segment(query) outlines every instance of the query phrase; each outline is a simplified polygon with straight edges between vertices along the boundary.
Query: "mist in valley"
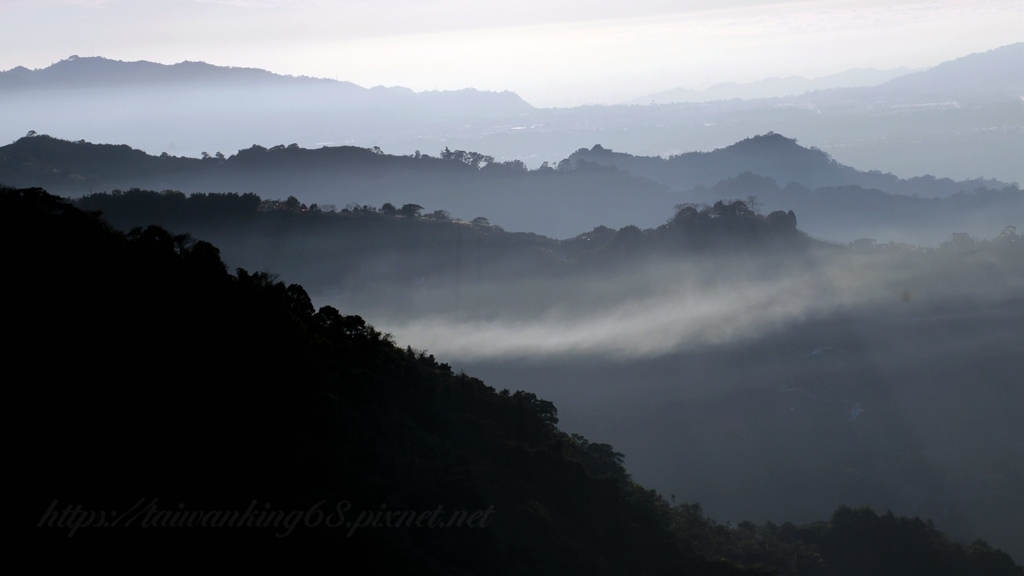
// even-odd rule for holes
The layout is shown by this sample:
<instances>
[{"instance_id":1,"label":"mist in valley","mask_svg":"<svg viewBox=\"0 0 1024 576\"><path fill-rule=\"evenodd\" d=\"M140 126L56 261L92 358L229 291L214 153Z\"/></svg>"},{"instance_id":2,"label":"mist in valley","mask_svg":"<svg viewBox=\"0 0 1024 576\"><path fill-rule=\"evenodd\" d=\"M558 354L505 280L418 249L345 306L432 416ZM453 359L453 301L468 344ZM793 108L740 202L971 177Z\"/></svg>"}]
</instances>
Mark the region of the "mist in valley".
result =
<instances>
[{"instance_id":1,"label":"mist in valley","mask_svg":"<svg viewBox=\"0 0 1024 576\"><path fill-rule=\"evenodd\" d=\"M416 354L430 355L498 390L523 390L555 403L561 427L621 451L632 479L680 502L699 502L708 515L723 522L807 523L826 517L840 504L932 519L938 528L963 541L982 538L1018 557L1024 496L1016 487L1024 480L1019 352L1024 346L1024 247L1010 211L994 217L1008 223L989 237L949 231L931 247L863 239L845 243L817 241L801 229L799 213L763 210L756 199L680 204L654 228L600 226L567 239L504 230L483 216L469 221L411 204L314 209L297 198L264 201L256 196L130 191L80 197L81 208L98 211L124 231L151 221L216 243L228 266L271 273L304 286L315 303L360 316ZM747 176L728 183L728 192L757 191L763 180ZM437 178L453 170L485 174L461 163L438 165ZM574 171L551 172L554 183L571 183ZM1001 192L1011 202L1021 202L1019 189Z\"/></svg>"},{"instance_id":2,"label":"mist in valley","mask_svg":"<svg viewBox=\"0 0 1024 576\"><path fill-rule=\"evenodd\" d=\"M513 558L581 559L580 574L614 560L625 565L636 542L663 543L656 530L611 538L595 522L597 503L638 505L651 522L687 543L682 556L738 564L708 574L769 567L688 542L687 510L720 534L750 523L820 536L840 505L922 519L954 540L1024 558L1024 168L1024 43L1019 42L922 67L893 66L715 84L705 90L666 88L621 104L542 107L508 90L365 88L351 82L186 61L174 65L73 56L45 68L0 70L0 184L6 202L31 200L50 211L27 249L8 241L23 270L45 270L32 251L64 255L34 298L80 281L128 327L118 335L154 366L165 358L129 329L174 339L126 304L146 302L154 280L171 311L152 316L168 326L192 313L215 323L226 308L234 325L199 335L198 362L245 359L244 382L223 364L224 407L254 390L268 415L287 409L295 439L275 427L256 433L292 464L307 457L309 474L281 483L334 501L350 497L331 490L361 489L365 504L504 501L512 521L480 536L381 539L381 550L403 550L412 566L435 553L487 565L464 550L499 550ZM196 391L170 405L186 411L203 406L204 368L176 368ZM92 258L62 227L88 233L110 256ZM81 370L102 369L98 340L82 348ZM77 313L103 330L104 311L83 306ZM803 573L787 549L775 570ZM80 322L60 337L69 343L94 327ZM248 343L238 354L220 333ZM628 551L599 555L613 539ZM58 394L55 401L72 415L76 404ZM276 395L295 394L293 405L276 406ZM89 452L51 439L70 455ZM138 289L118 300L117 283ZM211 447L210 469L226 462ZM176 455L176 438L157 436ZM213 286L210 301L192 286ZM260 374L264 354L276 371Z\"/></svg>"},{"instance_id":3,"label":"mist in valley","mask_svg":"<svg viewBox=\"0 0 1024 576\"><path fill-rule=\"evenodd\" d=\"M981 537L1017 556L1024 497L1016 487L1024 478L1019 353L1024 343L1019 327L1024 319L1024 244L1012 224L988 238L953 232L931 248L866 240L842 244L815 241L796 227L799 215L756 213L741 201L704 207L682 206L657 229L600 227L566 240L501 230L484 219L469 222L421 213L418 206L388 206L336 213L290 210L256 210L257 198L230 200L248 209L193 211L218 198L135 192L82 198L82 206L101 210L126 230L149 218L215 241L228 265L271 272L304 285L315 303L358 315L415 352L431 355L499 390L524 390L555 403L562 427L622 452L633 479L681 502L699 502L711 517L724 521L810 522L828 516L836 505L863 506L933 519L938 527L962 541Z\"/></svg>"},{"instance_id":4,"label":"mist in valley","mask_svg":"<svg viewBox=\"0 0 1024 576\"><path fill-rule=\"evenodd\" d=\"M405 310L400 318L389 318L386 310L380 311L382 325L393 326L396 334L448 357L473 359L557 356L613 357L625 360L648 358L675 351L756 338L805 319L852 311L883 299L900 300L894 270L881 270L882 264L867 258L841 253L802 256L795 263L770 255L723 254L662 262L626 263L613 269L590 273L571 273L551 279L515 278L492 284L475 283L470 274L458 289L452 283L416 293L415 298L424 317L411 319ZM444 310L457 289L461 293L459 307L433 315L430 310Z\"/></svg>"},{"instance_id":5,"label":"mist in valley","mask_svg":"<svg viewBox=\"0 0 1024 576\"><path fill-rule=\"evenodd\" d=\"M933 519L937 526L960 539L984 533L989 541L1017 555L1024 531L1024 498L1016 488L1024 478L1024 392L1020 391L1024 280L1019 240L1002 237L1012 252L957 252L951 244L935 251L868 250L818 248L805 252L727 252L710 256L622 263L611 269L572 273L543 281L527 278L475 285L470 274L462 282L417 291L418 312L395 315L366 301L360 303L373 322L415 348L422 348L498 388L524 389L555 402L563 427L620 449L635 480L681 500L700 502L708 514L723 521L809 522L825 516L837 502Z\"/></svg>"}]
</instances>

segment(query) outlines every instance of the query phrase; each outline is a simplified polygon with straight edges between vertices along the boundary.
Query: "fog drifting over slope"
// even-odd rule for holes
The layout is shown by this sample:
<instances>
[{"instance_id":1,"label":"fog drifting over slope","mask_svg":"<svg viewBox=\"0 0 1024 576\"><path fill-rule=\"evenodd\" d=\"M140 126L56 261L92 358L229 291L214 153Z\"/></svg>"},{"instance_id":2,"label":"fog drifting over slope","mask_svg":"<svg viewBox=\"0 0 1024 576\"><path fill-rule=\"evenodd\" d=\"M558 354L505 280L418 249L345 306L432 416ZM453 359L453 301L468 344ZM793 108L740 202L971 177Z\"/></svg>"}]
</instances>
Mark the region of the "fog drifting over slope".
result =
<instances>
[{"instance_id":1,"label":"fog drifting over slope","mask_svg":"<svg viewBox=\"0 0 1024 576\"><path fill-rule=\"evenodd\" d=\"M1020 319L1024 317L1024 268L1019 237L1009 234L981 248L945 246L934 251L889 247L820 249L810 254L740 255L738 250L708 257L613 266L561 278L546 288L526 280L478 288L488 306L473 307L473 287L463 281L458 314L441 310L455 287L421 294L420 301L438 312L407 322L382 312L372 320L402 341L480 377L496 389L524 389L554 401L563 427L610 443L625 454L631 475L644 485L700 504L719 521L809 522L828 514L837 501L931 519L962 541L983 538L1021 555L1021 460Z\"/></svg>"},{"instance_id":2,"label":"fog drifting over slope","mask_svg":"<svg viewBox=\"0 0 1024 576\"><path fill-rule=\"evenodd\" d=\"M849 311L858 306L879 305L890 313L912 314L921 301L941 296L939 288L923 284L892 264L876 257L834 254L821 262L774 268L766 262L732 257L723 262L708 258L674 263L661 262L638 267L618 277L574 276L545 287L522 281L476 288L479 294L485 294L487 304L480 304L476 314L433 314L409 320L388 317L386 311L376 322L401 340L442 357L463 360L571 355L595 355L624 359L650 357L704 346L754 339L807 319ZM422 302L450 297L451 286L420 296Z\"/></svg>"}]
</instances>

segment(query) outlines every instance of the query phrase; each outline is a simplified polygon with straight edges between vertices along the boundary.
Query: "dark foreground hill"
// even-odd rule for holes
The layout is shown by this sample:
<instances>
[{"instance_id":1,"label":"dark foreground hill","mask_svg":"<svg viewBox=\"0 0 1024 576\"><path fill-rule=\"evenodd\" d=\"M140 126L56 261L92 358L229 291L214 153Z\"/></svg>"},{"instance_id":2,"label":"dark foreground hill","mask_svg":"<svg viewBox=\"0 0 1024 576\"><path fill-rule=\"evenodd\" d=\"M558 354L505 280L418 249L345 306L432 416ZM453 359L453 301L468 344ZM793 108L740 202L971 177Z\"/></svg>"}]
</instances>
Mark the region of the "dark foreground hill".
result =
<instances>
[{"instance_id":1,"label":"dark foreground hill","mask_svg":"<svg viewBox=\"0 0 1024 576\"><path fill-rule=\"evenodd\" d=\"M387 573L453 574L720 574L765 573L769 567L800 574L1021 574L1008 556L981 543L964 546L952 543L926 523L840 508L830 522L812 526L721 527L703 517L697 506L673 506L631 481L613 447L559 431L555 406L530 393L495 390L422 352L400 347L361 319L327 306L316 311L302 288L241 270L229 275L214 246L152 226L122 233L38 189L3 189L0 201L10 315L12 372L33 377L16 391L17 416L31 438L16 450L25 490L23 517L36 541L51 548L72 538L94 544L132 540L165 543L322 537L332 556ZM761 565L765 570L738 568L738 562Z\"/></svg>"},{"instance_id":2,"label":"dark foreground hill","mask_svg":"<svg viewBox=\"0 0 1024 576\"><path fill-rule=\"evenodd\" d=\"M9 329L18 336L11 358L39 357L41 347L48 351L43 364L22 365L44 385L22 389L23 421L35 431L25 456L38 460L28 479L27 511L39 537L58 541L69 536L96 541L134 537L169 541L325 536L346 561L364 560L389 573L669 573L734 574L735 568L699 558L669 531L671 512L660 498L629 481L618 456L610 447L560 433L554 406L529 393L497 391L423 353L401 347L356 316L347 316L328 306L315 311L303 288L240 270L229 276L214 246L153 227L122 234L39 190L3 191L6 270L17 280L9 295L23 307ZM73 511L122 514L123 523L103 527ZM204 527L234 512L242 515L241 526Z\"/></svg>"}]
</instances>

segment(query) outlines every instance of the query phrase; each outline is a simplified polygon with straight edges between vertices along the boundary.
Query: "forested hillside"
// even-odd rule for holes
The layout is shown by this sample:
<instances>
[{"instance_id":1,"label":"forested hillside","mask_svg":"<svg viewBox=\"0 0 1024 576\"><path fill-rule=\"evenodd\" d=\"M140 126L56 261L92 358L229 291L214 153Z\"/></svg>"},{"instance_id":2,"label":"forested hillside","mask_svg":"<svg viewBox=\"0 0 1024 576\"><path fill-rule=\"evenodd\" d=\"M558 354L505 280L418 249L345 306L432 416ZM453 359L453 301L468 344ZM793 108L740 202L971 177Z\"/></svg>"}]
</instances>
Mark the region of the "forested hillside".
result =
<instances>
[{"instance_id":1,"label":"forested hillside","mask_svg":"<svg viewBox=\"0 0 1024 576\"><path fill-rule=\"evenodd\" d=\"M316 309L302 287L241 269L229 273L215 245L151 225L123 232L39 189L2 189L0 206L10 302L18 304L8 325L17 338L8 352L17 373L33 375L34 383L16 391L19 420L31 431L31 440L17 449L27 473L25 511L34 542L51 550L69 537L97 543L131 539L170 543L324 537L338 557L391 573L736 574L1022 574L1007 555L980 542L965 546L949 541L927 523L841 507L829 522L807 526L721 526L703 516L698 506L671 502L632 481L621 454L607 444L560 431L556 406L530 393L495 389L422 351L403 347L353 313L326 306ZM203 527L174 513L190 511L244 511L252 505L262 514L255 525ZM152 513L99 519L81 514L136 510Z\"/></svg>"},{"instance_id":2,"label":"forested hillside","mask_svg":"<svg viewBox=\"0 0 1024 576\"><path fill-rule=\"evenodd\" d=\"M663 225L645 231L630 225L617 230L602 226L563 241L536 234L506 231L480 216L469 222L452 218L444 209L426 213L419 204L354 205L340 210L301 203L294 195L283 201L262 199L254 194L185 194L134 189L85 196L73 201L80 208L101 213L105 220L124 231L154 223L170 229L184 230L217 243L229 261L248 269L271 270L297 280L315 296L357 291L366 287L386 285L410 290L416 282L423 288L460 281L468 288L483 282L501 282L526 276L539 276L552 279L580 272L605 270L615 276L623 259L680 258L739 247L764 253L781 248L797 253L815 243L798 230L793 211L758 214L743 201L681 206L674 215L667 211ZM408 300L397 293L393 306Z\"/></svg>"}]
</instances>

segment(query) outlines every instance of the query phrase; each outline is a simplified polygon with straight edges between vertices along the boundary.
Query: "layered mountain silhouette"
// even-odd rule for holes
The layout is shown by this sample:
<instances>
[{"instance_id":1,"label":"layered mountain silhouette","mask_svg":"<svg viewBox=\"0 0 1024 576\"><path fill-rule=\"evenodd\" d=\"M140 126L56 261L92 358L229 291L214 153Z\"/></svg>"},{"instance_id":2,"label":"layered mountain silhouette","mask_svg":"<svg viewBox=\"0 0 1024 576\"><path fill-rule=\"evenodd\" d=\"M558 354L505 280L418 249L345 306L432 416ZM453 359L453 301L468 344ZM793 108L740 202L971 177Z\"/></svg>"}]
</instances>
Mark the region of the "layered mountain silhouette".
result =
<instances>
[{"instance_id":1,"label":"layered mountain silhouette","mask_svg":"<svg viewBox=\"0 0 1024 576\"><path fill-rule=\"evenodd\" d=\"M747 138L729 146L709 152L691 152L667 157L642 157L609 150L597 145L590 150L582 149L569 156L569 162L588 162L620 168L638 176L650 179L674 189L686 189L697 185L710 186L744 172L771 178L781 185L793 183L810 188L829 186L855 186L908 196L940 197L984 187L1005 187L1007 183L991 179L976 179L963 181L925 176L903 179L892 174L875 171L861 171L839 163L822 150L800 146L795 139L771 132L764 135Z\"/></svg>"},{"instance_id":2,"label":"layered mountain silhouette","mask_svg":"<svg viewBox=\"0 0 1024 576\"><path fill-rule=\"evenodd\" d=\"M990 238L1008 225L1024 226L1020 221L1024 196L1018 187L991 180L956 181L925 176L907 179L877 172L864 172L842 165L820 150L800 146L794 139L773 133L746 139L719 150L681 154L669 158L632 156L601 147L579 150L555 165L528 170L522 162L501 162L481 153L444 149L441 153L398 156L360 147L301 148L297 145L253 146L230 155L216 154L200 158L151 155L128 146L71 142L43 135L25 137L0 149L0 182L15 186L43 186L68 198L118 189L253 193L272 200L295 196L304 203L342 207L349 205L418 204L428 212L443 210L466 221L481 216L509 230L537 233L566 239L598 226L651 228L661 225L676 205L756 197L766 211L794 210L801 215L801 228L817 237L845 243L862 237L934 245L956 231Z\"/></svg>"},{"instance_id":3,"label":"layered mountain silhouette","mask_svg":"<svg viewBox=\"0 0 1024 576\"><path fill-rule=\"evenodd\" d=\"M17 93L44 90L97 90L108 89L131 90L166 89L173 90L199 88L206 90L257 90L280 88L294 90L293 96L300 98L294 105L307 104L332 97L339 107L373 109L399 107L421 108L420 114L443 113L458 115L470 112L485 112L496 115L513 114L533 108L511 92L484 92L471 89L451 91L417 93L407 88L382 86L363 88L351 82L301 76L286 76L255 68L225 67L190 61L167 65L144 61L126 62L99 57L84 57L72 56L43 69L35 70L19 67L0 73L0 91Z\"/></svg>"},{"instance_id":4,"label":"layered mountain silhouette","mask_svg":"<svg viewBox=\"0 0 1024 576\"><path fill-rule=\"evenodd\" d=\"M861 95L866 101L877 103L880 98L903 97L912 100L933 97L941 99L931 105L946 103L942 99L1003 98L1024 95L1024 76L1020 71L1024 56L1024 43L1015 43L983 53L972 54L923 70L914 71L904 68L889 70L855 69L832 75L813 79L801 77L772 78L750 83L722 83L703 90L677 89L635 99L631 104L665 104L733 99L778 98L793 96L811 96L826 101L831 98L850 101L850 95Z\"/></svg>"},{"instance_id":5,"label":"layered mountain silhouette","mask_svg":"<svg viewBox=\"0 0 1024 576\"><path fill-rule=\"evenodd\" d=\"M214 240L232 266L276 271L301 283L315 296L357 293L360 300L373 293L359 294L366 285L389 286L390 299L365 303L367 310L416 313L458 311L469 304L452 291L440 300L410 296L409 287L434 287L466 277L474 287L484 283L502 284L526 277L561 278L582 269L614 273L623 260L644 261L714 254L734 250L768 256L775 250L798 260L812 246L818 245L797 229L797 217L792 211L758 215L742 201L717 202L699 210L689 207L665 214L666 224L646 231L630 225L617 230L602 226L567 240L557 240L540 235L505 231L481 217L471 222L452 219L443 211L425 214L419 205L360 206L331 211L304 204L292 197L285 201L264 200L253 194L184 194L133 189L124 192L92 194L73 201L82 210L103 214L105 220L122 231L153 224ZM481 304L474 289L472 308Z\"/></svg>"},{"instance_id":6,"label":"layered mountain silhouette","mask_svg":"<svg viewBox=\"0 0 1024 576\"><path fill-rule=\"evenodd\" d=\"M609 148L647 156L669 156L693 150L714 150L755 134L779 132L826 151L844 164L895 173L903 177L928 174L960 180L984 176L1012 182L1024 182L1018 159L1024 140L1020 43L969 56L867 88L838 88L779 98L657 105L586 106L563 109L543 109L530 106L515 94L468 90L416 93L404 88L363 88L344 81L282 76L261 70L221 67L194 61L170 65L91 58L70 58L38 71L20 67L0 73L0 104L11 117L0 136L11 141L32 130L40 133L81 135L93 141L130 142L151 154L197 155L202 151L232 151L256 143L295 142L305 147L348 145L378 147L400 154L444 149L486 150L500 160L520 159L535 167L544 161L557 162L567 151L598 142Z\"/></svg>"},{"instance_id":7,"label":"layered mountain silhouette","mask_svg":"<svg viewBox=\"0 0 1024 576\"><path fill-rule=\"evenodd\" d=\"M817 78L809 78L801 76L793 76L778 78L770 78L753 82L743 83L730 82L717 84L703 90L679 88L647 95L632 100L627 104L666 104L736 99L775 98L798 95L813 91L840 88L868 87L882 84L892 79L913 72L906 68L883 70L868 68L861 68Z\"/></svg>"},{"instance_id":8,"label":"layered mountain silhouette","mask_svg":"<svg viewBox=\"0 0 1024 576\"><path fill-rule=\"evenodd\" d=\"M898 96L909 99L926 99L930 96L938 99L947 98L959 100L965 104L977 100L994 100L1024 96L1024 41L981 53L972 54L940 64L929 69L904 75L867 90L873 96Z\"/></svg>"},{"instance_id":9,"label":"layered mountain silhouette","mask_svg":"<svg viewBox=\"0 0 1024 576\"><path fill-rule=\"evenodd\" d=\"M17 281L10 292L25 313L14 314L8 327L20 335L11 356L51 383L15 390L15 399L34 429L31 450L18 450L28 471L21 500L30 546L53 551L72 537L87 539L90 545L159 543L168 550L203 542L265 542L283 538L314 539L350 561L369 562L383 571L428 573L703 574L1021 574L1010 556L980 541L965 545L950 541L929 522L840 506L828 521L807 525L721 525L703 515L699 504L674 504L633 481L614 447L559 430L557 407L529 392L498 391L421 351L402 347L359 317L328 306L315 308L302 286L241 269L229 274L214 245L152 225L123 233L41 190L0 188L4 260ZM40 367L32 358L40 341L47 341L56 360Z\"/></svg>"}]
</instances>

